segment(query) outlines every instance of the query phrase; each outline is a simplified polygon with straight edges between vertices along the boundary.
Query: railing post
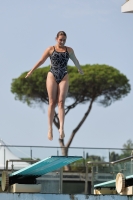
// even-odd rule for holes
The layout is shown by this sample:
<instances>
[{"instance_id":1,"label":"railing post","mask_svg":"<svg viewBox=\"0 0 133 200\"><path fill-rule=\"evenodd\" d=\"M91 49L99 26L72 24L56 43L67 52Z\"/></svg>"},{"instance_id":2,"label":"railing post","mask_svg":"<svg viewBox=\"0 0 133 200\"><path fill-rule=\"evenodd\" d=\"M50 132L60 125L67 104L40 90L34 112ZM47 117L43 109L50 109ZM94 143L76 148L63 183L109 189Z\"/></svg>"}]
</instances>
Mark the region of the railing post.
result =
<instances>
[{"instance_id":1,"label":"railing post","mask_svg":"<svg viewBox=\"0 0 133 200\"><path fill-rule=\"evenodd\" d=\"M131 174L133 174L133 159L131 159ZM133 149L131 152L131 156L133 156Z\"/></svg>"},{"instance_id":2,"label":"railing post","mask_svg":"<svg viewBox=\"0 0 133 200\"><path fill-rule=\"evenodd\" d=\"M63 166L60 170L60 178L59 189L59 193L62 194L63 192Z\"/></svg>"},{"instance_id":3,"label":"railing post","mask_svg":"<svg viewBox=\"0 0 133 200\"><path fill-rule=\"evenodd\" d=\"M85 194L88 194L88 164L86 162L86 169L85 182Z\"/></svg>"},{"instance_id":4,"label":"railing post","mask_svg":"<svg viewBox=\"0 0 133 200\"><path fill-rule=\"evenodd\" d=\"M32 148L30 148L30 155L32 161Z\"/></svg>"},{"instance_id":5,"label":"railing post","mask_svg":"<svg viewBox=\"0 0 133 200\"><path fill-rule=\"evenodd\" d=\"M8 173L8 159L6 162L6 170Z\"/></svg>"},{"instance_id":6,"label":"railing post","mask_svg":"<svg viewBox=\"0 0 133 200\"><path fill-rule=\"evenodd\" d=\"M14 164L13 166L13 160L12 162L12 166L11 164L12 170L12 174L14 170L13 168Z\"/></svg>"},{"instance_id":7,"label":"railing post","mask_svg":"<svg viewBox=\"0 0 133 200\"><path fill-rule=\"evenodd\" d=\"M59 156L59 152L57 148L57 156Z\"/></svg>"},{"instance_id":8,"label":"railing post","mask_svg":"<svg viewBox=\"0 0 133 200\"><path fill-rule=\"evenodd\" d=\"M94 166L92 164L91 169L91 194L94 194Z\"/></svg>"},{"instance_id":9,"label":"railing post","mask_svg":"<svg viewBox=\"0 0 133 200\"><path fill-rule=\"evenodd\" d=\"M4 149L4 170L5 168L5 147Z\"/></svg>"},{"instance_id":10,"label":"railing post","mask_svg":"<svg viewBox=\"0 0 133 200\"><path fill-rule=\"evenodd\" d=\"M83 149L83 165L85 168L85 151Z\"/></svg>"}]
</instances>

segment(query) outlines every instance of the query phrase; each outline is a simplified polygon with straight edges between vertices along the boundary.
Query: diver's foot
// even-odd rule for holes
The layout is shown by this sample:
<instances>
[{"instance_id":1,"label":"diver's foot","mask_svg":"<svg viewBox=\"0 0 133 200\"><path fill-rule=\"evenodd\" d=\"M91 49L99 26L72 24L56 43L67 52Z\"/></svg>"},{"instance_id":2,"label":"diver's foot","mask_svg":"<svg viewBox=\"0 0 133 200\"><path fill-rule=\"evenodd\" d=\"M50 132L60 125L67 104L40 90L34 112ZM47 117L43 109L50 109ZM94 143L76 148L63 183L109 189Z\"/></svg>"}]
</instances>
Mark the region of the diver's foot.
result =
<instances>
[{"instance_id":1,"label":"diver's foot","mask_svg":"<svg viewBox=\"0 0 133 200\"><path fill-rule=\"evenodd\" d=\"M53 131L54 130L50 129L48 131L48 138L49 140L53 140Z\"/></svg>"},{"instance_id":2,"label":"diver's foot","mask_svg":"<svg viewBox=\"0 0 133 200\"><path fill-rule=\"evenodd\" d=\"M64 130L59 129L60 137L60 139L64 139L65 136L64 131Z\"/></svg>"}]
</instances>

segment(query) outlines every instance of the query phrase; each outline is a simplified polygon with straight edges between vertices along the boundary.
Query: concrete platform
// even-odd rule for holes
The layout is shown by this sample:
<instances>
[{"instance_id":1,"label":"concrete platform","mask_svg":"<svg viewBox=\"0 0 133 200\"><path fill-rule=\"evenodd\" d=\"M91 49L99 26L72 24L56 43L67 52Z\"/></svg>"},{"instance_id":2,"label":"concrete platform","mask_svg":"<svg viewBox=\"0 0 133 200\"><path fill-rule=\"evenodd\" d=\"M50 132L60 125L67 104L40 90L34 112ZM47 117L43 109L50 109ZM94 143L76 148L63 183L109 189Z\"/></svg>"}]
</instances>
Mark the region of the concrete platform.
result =
<instances>
[{"instance_id":1,"label":"concrete platform","mask_svg":"<svg viewBox=\"0 0 133 200\"><path fill-rule=\"evenodd\" d=\"M1 193L0 196L0 200L87 200L85 199L92 200L133 200L133 196L128 196L112 195L99 195L101 196L97 195L71 195L55 194L25 194L19 193L15 194L5 193Z\"/></svg>"}]
</instances>

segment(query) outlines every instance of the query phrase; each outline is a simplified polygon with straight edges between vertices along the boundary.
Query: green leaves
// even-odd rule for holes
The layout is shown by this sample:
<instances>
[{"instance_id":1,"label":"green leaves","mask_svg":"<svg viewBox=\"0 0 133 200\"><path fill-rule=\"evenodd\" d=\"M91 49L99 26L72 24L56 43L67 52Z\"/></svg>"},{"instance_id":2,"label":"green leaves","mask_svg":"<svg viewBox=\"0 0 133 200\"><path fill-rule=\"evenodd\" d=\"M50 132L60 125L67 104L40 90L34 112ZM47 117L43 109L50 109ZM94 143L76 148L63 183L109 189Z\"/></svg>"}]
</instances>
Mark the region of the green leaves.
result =
<instances>
[{"instance_id":1,"label":"green leaves","mask_svg":"<svg viewBox=\"0 0 133 200\"><path fill-rule=\"evenodd\" d=\"M75 67L68 66L69 82L69 88L68 97L71 98L79 103L84 103L93 99L99 103L104 106L109 106L113 102L121 99L127 95L131 90L130 86L129 81L126 76L121 73L116 69L112 67L107 65L102 65L96 64L94 65L88 65L82 66L82 70L84 71L84 75L80 75ZM49 70L49 65L48 67L40 68L34 71L32 75L26 79L25 78L27 72L25 72L19 77L13 80L11 86L11 93L15 94L15 98L29 105L32 105L32 103L39 104L43 102L48 104L48 99L46 87L46 82L47 74Z\"/></svg>"}]
</instances>

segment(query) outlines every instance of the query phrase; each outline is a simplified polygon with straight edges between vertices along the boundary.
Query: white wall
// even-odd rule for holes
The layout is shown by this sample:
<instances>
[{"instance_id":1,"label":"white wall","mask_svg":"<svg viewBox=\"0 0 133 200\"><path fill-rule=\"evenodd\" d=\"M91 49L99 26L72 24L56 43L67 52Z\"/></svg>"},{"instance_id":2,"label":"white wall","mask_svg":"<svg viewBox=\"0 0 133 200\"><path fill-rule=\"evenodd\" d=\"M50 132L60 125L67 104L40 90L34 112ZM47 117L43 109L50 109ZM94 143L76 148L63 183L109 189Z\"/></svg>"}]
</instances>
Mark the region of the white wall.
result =
<instances>
[{"instance_id":1,"label":"white wall","mask_svg":"<svg viewBox=\"0 0 133 200\"><path fill-rule=\"evenodd\" d=\"M121 12L132 13L133 13L133 0L130 0L128 1L122 5L121 10Z\"/></svg>"}]
</instances>

